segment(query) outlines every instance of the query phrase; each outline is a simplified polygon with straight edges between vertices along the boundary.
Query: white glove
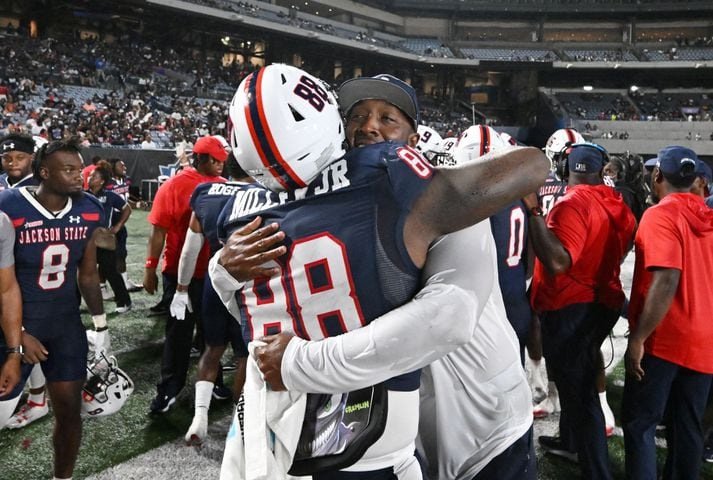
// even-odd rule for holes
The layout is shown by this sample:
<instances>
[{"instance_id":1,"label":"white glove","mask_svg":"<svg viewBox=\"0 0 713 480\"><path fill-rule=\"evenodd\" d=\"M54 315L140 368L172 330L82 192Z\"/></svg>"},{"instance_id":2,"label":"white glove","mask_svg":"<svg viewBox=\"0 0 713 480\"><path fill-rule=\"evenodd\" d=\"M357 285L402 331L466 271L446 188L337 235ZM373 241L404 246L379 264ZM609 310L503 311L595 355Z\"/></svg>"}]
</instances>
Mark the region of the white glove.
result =
<instances>
[{"instance_id":1,"label":"white glove","mask_svg":"<svg viewBox=\"0 0 713 480\"><path fill-rule=\"evenodd\" d=\"M95 360L100 358L103 353L107 358L110 356L110 348L111 350L109 334L108 330L104 330L102 331L95 331L93 336L94 338L94 350Z\"/></svg>"},{"instance_id":2,"label":"white glove","mask_svg":"<svg viewBox=\"0 0 713 480\"><path fill-rule=\"evenodd\" d=\"M187 292L182 292L176 291L172 300L170 307L170 314L178 320L185 320L185 313L186 309L192 313L193 311L191 302Z\"/></svg>"}]
</instances>

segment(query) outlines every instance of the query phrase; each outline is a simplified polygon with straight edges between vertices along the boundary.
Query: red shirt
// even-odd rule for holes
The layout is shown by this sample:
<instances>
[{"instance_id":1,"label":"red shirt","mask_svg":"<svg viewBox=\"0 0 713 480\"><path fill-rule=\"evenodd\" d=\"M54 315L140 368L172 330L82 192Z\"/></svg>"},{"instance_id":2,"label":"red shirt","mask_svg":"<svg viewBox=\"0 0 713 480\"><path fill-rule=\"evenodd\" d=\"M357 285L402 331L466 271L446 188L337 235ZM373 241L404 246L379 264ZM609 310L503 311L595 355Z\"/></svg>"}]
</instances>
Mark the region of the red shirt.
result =
<instances>
[{"instance_id":1,"label":"red shirt","mask_svg":"<svg viewBox=\"0 0 713 480\"><path fill-rule=\"evenodd\" d=\"M690 193L676 193L665 196L659 204L650 208L643 214L635 242L636 257L631 299L628 318L632 329L636 326L653 276L651 269L655 267L678 269L681 273L679 285L669 310L645 343L647 353L693 370L705 373L713 373L713 296L709 279L713 268L713 211L706 206L702 198Z\"/></svg>"},{"instance_id":2,"label":"red shirt","mask_svg":"<svg viewBox=\"0 0 713 480\"><path fill-rule=\"evenodd\" d=\"M162 272L177 275L179 261L181 252L191 217L190 198L196 186L205 182L225 182L224 177L206 176L189 167L184 169L161 185L156 194L148 220L151 224L167 229ZM205 243L198 257L193 278L203 278L206 271L209 259L209 244Z\"/></svg>"},{"instance_id":3,"label":"red shirt","mask_svg":"<svg viewBox=\"0 0 713 480\"><path fill-rule=\"evenodd\" d=\"M568 189L565 195L554 205L547 218L548 227L560 241L571 257L571 266L567 272L553 276L549 275L540 261L536 260L531 292L532 306L538 312L556 310L578 303L598 302L614 310L620 309L625 298L619 278L620 264L632 240L636 222L630 210L622 200L621 195L607 185L577 185Z\"/></svg>"}]
</instances>

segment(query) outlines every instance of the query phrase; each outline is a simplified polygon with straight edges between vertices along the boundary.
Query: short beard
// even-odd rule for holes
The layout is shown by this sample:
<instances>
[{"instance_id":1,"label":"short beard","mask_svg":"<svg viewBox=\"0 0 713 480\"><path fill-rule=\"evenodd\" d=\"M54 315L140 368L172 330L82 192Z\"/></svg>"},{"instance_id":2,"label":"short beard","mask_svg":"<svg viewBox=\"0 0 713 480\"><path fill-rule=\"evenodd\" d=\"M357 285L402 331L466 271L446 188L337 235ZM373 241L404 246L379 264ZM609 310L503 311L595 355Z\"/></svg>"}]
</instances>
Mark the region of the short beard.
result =
<instances>
[{"instance_id":1,"label":"short beard","mask_svg":"<svg viewBox=\"0 0 713 480\"><path fill-rule=\"evenodd\" d=\"M83 197L84 196L84 192L82 191L75 191L77 192L73 192L69 193L69 197L73 199L73 200L77 200Z\"/></svg>"}]
</instances>

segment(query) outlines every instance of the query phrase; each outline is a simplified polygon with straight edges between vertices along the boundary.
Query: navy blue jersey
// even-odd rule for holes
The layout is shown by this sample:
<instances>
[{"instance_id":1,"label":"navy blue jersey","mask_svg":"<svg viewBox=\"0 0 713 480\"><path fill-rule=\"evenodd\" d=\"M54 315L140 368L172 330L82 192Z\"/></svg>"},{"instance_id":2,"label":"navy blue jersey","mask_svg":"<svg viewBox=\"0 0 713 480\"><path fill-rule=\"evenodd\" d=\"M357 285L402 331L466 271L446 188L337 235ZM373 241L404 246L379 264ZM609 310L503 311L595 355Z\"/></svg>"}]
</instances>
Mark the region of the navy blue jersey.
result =
<instances>
[{"instance_id":1,"label":"navy blue jersey","mask_svg":"<svg viewBox=\"0 0 713 480\"><path fill-rule=\"evenodd\" d=\"M567 187L567 182L562 180L558 180L553 172L550 172L543 185L537 190L538 203L543 212L547 214L562 196L566 193Z\"/></svg>"},{"instance_id":2,"label":"navy blue jersey","mask_svg":"<svg viewBox=\"0 0 713 480\"><path fill-rule=\"evenodd\" d=\"M102 226L109 227L114 226L120 219L122 210L126 207L127 202L122 197L110 190L103 189L95 194L87 192L89 195L93 196L101 203L104 214L105 224Z\"/></svg>"},{"instance_id":3,"label":"navy blue jersey","mask_svg":"<svg viewBox=\"0 0 713 480\"><path fill-rule=\"evenodd\" d=\"M21 289L25 314L36 316L45 313L52 319L53 312L65 310L72 307L78 310L79 304L77 293L77 270L88 241L96 228L105 224L101 204L92 196L83 194L76 197L69 197L65 208L55 214L44 208L33 195L34 187L25 187L18 189L11 189L0 192L0 210L4 211L12 221L16 234L14 254L16 274Z\"/></svg>"},{"instance_id":4,"label":"navy blue jersey","mask_svg":"<svg viewBox=\"0 0 713 480\"><path fill-rule=\"evenodd\" d=\"M508 319L515 330L522 345L529 327L531 319L530 306L526 288L527 270L527 237L528 219L523 201L516 201L490 218L491 228L496 246L499 281Z\"/></svg>"},{"instance_id":5,"label":"navy blue jersey","mask_svg":"<svg viewBox=\"0 0 713 480\"><path fill-rule=\"evenodd\" d=\"M112 181L105 186L106 190L110 190L118 195L128 202L129 199L130 187L132 183L131 178L127 176L122 179L115 178L111 180Z\"/></svg>"},{"instance_id":6,"label":"navy blue jersey","mask_svg":"<svg viewBox=\"0 0 713 480\"><path fill-rule=\"evenodd\" d=\"M351 151L346 157L328 166L316 180L306 188L291 192L274 193L255 185L246 186L226 204L219 220L219 235L222 239L257 216L262 216L264 223L277 222L286 236L284 243L288 253L273 263L282 270L282 275L249 282L237 295L246 341L281 331L292 331L302 338L317 340L359 328L381 315L394 309L412 298L419 285L419 270L410 259L403 240L403 224L413 203L431 181L432 169L425 159L411 148L388 143L380 143ZM418 374L408 374L388 382L391 389L412 390L418 387Z\"/></svg>"},{"instance_id":7,"label":"navy blue jersey","mask_svg":"<svg viewBox=\"0 0 713 480\"><path fill-rule=\"evenodd\" d=\"M11 185L8 180L8 174L3 172L0 176L0 191L7 189L24 187L25 186L36 186L40 183L35 179L33 175L31 174L23 178L15 184Z\"/></svg>"},{"instance_id":8,"label":"navy blue jersey","mask_svg":"<svg viewBox=\"0 0 713 480\"><path fill-rule=\"evenodd\" d=\"M202 227L203 234L209 245L211 256L222 247L218 237L218 218L223 208L230 198L234 196L241 188L248 184L241 182L228 182L226 183L205 183L198 185L192 194L190 200L190 206Z\"/></svg>"}]
</instances>

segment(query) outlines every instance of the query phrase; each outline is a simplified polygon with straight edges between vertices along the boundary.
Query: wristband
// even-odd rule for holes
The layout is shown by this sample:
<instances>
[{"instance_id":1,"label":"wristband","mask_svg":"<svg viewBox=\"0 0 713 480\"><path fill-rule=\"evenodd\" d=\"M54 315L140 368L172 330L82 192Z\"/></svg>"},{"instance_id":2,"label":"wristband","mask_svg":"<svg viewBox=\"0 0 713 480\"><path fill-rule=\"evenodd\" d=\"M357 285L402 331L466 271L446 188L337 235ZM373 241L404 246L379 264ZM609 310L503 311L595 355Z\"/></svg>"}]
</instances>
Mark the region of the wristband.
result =
<instances>
[{"instance_id":1,"label":"wristband","mask_svg":"<svg viewBox=\"0 0 713 480\"><path fill-rule=\"evenodd\" d=\"M20 346L12 347L6 347L6 353L9 354L13 353L18 354L21 356L24 356L24 349L22 345L18 345Z\"/></svg>"},{"instance_id":2,"label":"wristband","mask_svg":"<svg viewBox=\"0 0 713 480\"><path fill-rule=\"evenodd\" d=\"M92 315L92 320L96 331L100 331L107 328L106 313L101 313L103 314L96 315Z\"/></svg>"},{"instance_id":3,"label":"wristband","mask_svg":"<svg viewBox=\"0 0 713 480\"><path fill-rule=\"evenodd\" d=\"M147 257L145 263L145 268L154 269L158 266L159 259L155 257Z\"/></svg>"}]
</instances>

